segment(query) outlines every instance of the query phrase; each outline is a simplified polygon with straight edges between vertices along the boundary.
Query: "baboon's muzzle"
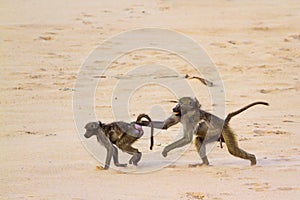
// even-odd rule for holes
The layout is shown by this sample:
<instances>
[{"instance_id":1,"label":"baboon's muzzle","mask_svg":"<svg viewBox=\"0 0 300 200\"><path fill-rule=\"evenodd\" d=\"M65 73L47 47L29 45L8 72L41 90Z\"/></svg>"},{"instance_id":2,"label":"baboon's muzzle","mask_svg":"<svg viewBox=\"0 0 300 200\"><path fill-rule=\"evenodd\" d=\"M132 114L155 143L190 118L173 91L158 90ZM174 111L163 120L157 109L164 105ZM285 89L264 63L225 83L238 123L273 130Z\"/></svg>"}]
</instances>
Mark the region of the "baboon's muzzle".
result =
<instances>
[{"instance_id":1,"label":"baboon's muzzle","mask_svg":"<svg viewBox=\"0 0 300 200\"><path fill-rule=\"evenodd\" d=\"M176 116L181 116L181 111L180 104L178 104L173 108L173 112L174 112Z\"/></svg>"},{"instance_id":2,"label":"baboon's muzzle","mask_svg":"<svg viewBox=\"0 0 300 200\"><path fill-rule=\"evenodd\" d=\"M87 131L84 135L85 138L89 138L94 134L92 134L88 132Z\"/></svg>"}]
</instances>

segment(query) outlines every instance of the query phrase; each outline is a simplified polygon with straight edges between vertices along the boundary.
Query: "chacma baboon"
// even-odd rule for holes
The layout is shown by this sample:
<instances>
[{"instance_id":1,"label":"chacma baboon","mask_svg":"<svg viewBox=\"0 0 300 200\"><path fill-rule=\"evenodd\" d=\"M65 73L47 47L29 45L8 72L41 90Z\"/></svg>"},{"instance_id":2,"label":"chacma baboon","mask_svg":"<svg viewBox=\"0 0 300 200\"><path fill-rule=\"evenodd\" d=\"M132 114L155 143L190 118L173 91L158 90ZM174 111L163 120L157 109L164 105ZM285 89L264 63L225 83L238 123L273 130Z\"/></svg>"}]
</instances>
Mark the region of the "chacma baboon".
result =
<instances>
[{"instance_id":1,"label":"chacma baboon","mask_svg":"<svg viewBox=\"0 0 300 200\"><path fill-rule=\"evenodd\" d=\"M169 145L165 147L162 154L165 158L170 150L180 147L188 144L192 142L193 134L197 135L195 141L196 148L200 156L203 161L203 164L208 165L209 163L206 155L205 146L208 143L216 141L220 138L220 142L224 141L226 144L229 152L233 155L241 158L250 160L252 165L256 165L256 160L255 156L246 152L238 147L238 144L233 132L229 126L229 122L232 117L238 114L255 105L261 104L264 105L268 105L268 103L262 102L257 102L250 104L239 110L235 112L228 114L225 120L222 119L210 113L205 111L200 108L201 106L196 98L184 97L179 99L178 103L173 109L173 114L168 118L164 121L152 121L154 128L167 129L172 126L180 122L181 122L183 126L183 130L184 134L182 138ZM143 121L142 125L146 125L149 122Z\"/></svg>"},{"instance_id":2,"label":"chacma baboon","mask_svg":"<svg viewBox=\"0 0 300 200\"><path fill-rule=\"evenodd\" d=\"M145 114L140 114L135 122L127 123L122 121L114 122L107 124L102 123L101 121L97 122L92 122L88 123L85 127L86 131L84 135L86 138L90 138L91 136L96 135L98 142L106 148L107 152L105 164L104 169L108 169L110 165L111 159L113 156L114 164L118 167L126 167L128 164L120 164L118 160L118 151L116 146L123 151L128 153L128 154L132 155L131 159L129 160L129 164L137 165L141 158L142 154L138 149L132 147L131 145L141 137L144 133L142 126L138 123L140 123L142 118L147 118L148 122L151 127L151 139L150 150L153 146L153 127L151 122L151 118Z\"/></svg>"}]
</instances>

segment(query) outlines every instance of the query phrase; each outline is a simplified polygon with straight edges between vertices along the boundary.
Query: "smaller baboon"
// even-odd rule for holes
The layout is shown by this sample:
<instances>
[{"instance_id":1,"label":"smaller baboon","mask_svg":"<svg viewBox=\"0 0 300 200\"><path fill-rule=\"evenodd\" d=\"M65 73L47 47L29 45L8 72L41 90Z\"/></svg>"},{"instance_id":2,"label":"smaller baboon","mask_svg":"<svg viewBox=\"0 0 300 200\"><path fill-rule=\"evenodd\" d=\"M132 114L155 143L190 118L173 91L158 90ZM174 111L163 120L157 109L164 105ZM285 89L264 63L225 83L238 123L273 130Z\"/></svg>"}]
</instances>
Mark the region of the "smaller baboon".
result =
<instances>
[{"instance_id":1,"label":"smaller baboon","mask_svg":"<svg viewBox=\"0 0 300 200\"><path fill-rule=\"evenodd\" d=\"M124 152L126 152L132 156L130 160L129 159L129 164L133 164L137 166L137 163L140 161L142 154L138 149L132 147L131 145L141 137L144 133L141 125L140 124L142 118L146 118L151 127L151 138L150 150L153 146L153 128L152 124L151 119L148 115L144 114L140 114L135 122L127 123L122 121L114 122L107 124L102 123L101 121L97 122L90 122L85 126L86 132L84 135L86 138L90 138L91 136L96 135L98 142L106 148L107 152L105 164L104 169L108 169L110 165L111 159L113 156L114 164L118 167L126 167L128 164L120 164L118 160L118 151L115 145Z\"/></svg>"}]
</instances>

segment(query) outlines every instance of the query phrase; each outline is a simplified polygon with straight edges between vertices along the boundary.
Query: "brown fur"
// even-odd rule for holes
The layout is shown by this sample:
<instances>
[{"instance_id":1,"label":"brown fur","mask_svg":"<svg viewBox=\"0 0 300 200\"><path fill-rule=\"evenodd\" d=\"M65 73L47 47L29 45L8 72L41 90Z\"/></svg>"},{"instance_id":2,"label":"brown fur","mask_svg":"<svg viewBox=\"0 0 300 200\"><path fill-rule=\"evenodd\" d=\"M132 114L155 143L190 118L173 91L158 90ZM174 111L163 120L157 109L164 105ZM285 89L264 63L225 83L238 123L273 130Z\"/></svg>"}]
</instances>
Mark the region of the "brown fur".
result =
<instances>
[{"instance_id":1,"label":"brown fur","mask_svg":"<svg viewBox=\"0 0 300 200\"><path fill-rule=\"evenodd\" d=\"M246 152L239 147L237 141L233 132L229 126L229 122L232 117L238 114L255 105L261 104L262 105L268 105L268 103L262 102L255 102L244 107L236 111L229 114L228 115L225 120L218 117L201 109L198 100L188 97L184 97L179 99L178 103L173 109L173 114L168 118L164 121L152 121L154 128L167 129L172 126L180 122L183 126L184 132L183 138L177 141L176 141L164 148L162 154L165 158L169 151L186 145L190 143L192 139L193 134L196 135L195 144L197 150L203 162L202 164L208 165L209 163L206 154L206 144L212 142L218 141L218 139L226 143L229 153L237 157L244 159L250 160L252 166L256 164L256 159L254 155ZM150 123L143 121L143 126ZM195 126L199 126L196 129Z\"/></svg>"},{"instance_id":2,"label":"brown fur","mask_svg":"<svg viewBox=\"0 0 300 200\"><path fill-rule=\"evenodd\" d=\"M84 136L88 138L94 135L96 135L99 143L104 145L107 150L107 155L104 169L108 169L110 164L111 158L113 157L115 165L121 167L125 167L127 164L119 164L118 159L118 151L115 145L120 149L128 154L132 155L131 159L129 160L129 164L137 165L141 158L142 154L138 149L132 147L132 144L136 141L143 135L143 131L141 127L137 127L142 118L147 118L151 125L151 119L148 115L144 114L140 114L137 118L136 122L128 123L122 121L114 122L107 124L100 122L90 122L85 126L86 132ZM150 148L152 149L153 143L153 126L151 129L151 144Z\"/></svg>"}]
</instances>

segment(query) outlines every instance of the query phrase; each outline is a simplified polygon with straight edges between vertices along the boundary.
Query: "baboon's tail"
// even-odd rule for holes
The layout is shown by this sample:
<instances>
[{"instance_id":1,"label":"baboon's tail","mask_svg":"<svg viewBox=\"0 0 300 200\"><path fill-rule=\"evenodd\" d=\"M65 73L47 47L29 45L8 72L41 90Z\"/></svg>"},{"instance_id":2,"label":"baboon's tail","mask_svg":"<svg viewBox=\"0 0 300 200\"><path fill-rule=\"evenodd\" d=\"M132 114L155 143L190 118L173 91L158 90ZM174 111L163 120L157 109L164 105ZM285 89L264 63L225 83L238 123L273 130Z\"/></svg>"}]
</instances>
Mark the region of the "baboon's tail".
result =
<instances>
[{"instance_id":1,"label":"baboon's tail","mask_svg":"<svg viewBox=\"0 0 300 200\"><path fill-rule=\"evenodd\" d=\"M257 101L259 102L255 102L248 105L234 112L229 113L226 118L225 120L225 124L229 122L233 116L234 117L236 115L237 115L253 106L254 106L259 104L268 106L270 105L266 102L265 102Z\"/></svg>"},{"instance_id":2,"label":"baboon's tail","mask_svg":"<svg viewBox=\"0 0 300 200\"><path fill-rule=\"evenodd\" d=\"M151 118L146 114L142 113L144 114L140 114L137 118L136 123L142 123L142 118L146 118L149 122L151 127L151 131L150 144L150 150L151 150L153 149L154 141L153 135L154 129Z\"/></svg>"},{"instance_id":3,"label":"baboon's tail","mask_svg":"<svg viewBox=\"0 0 300 200\"><path fill-rule=\"evenodd\" d=\"M152 121L150 117L146 114L142 113L144 114L139 114L136 120L136 122L140 123L142 119L142 118L146 118L150 123Z\"/></svg>"}]
</instances>

